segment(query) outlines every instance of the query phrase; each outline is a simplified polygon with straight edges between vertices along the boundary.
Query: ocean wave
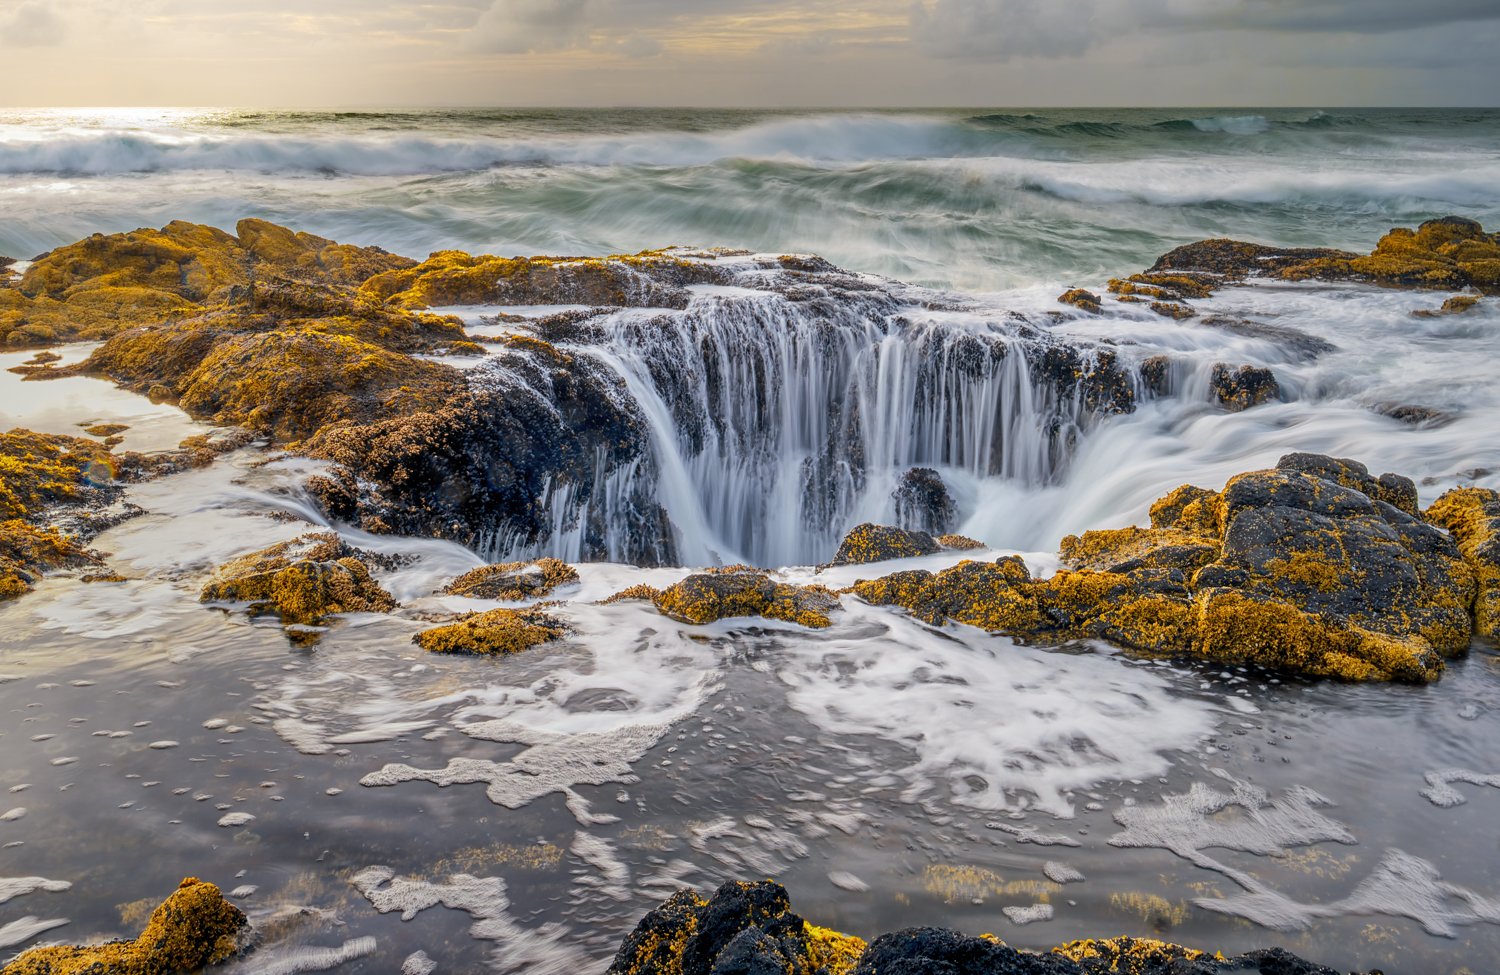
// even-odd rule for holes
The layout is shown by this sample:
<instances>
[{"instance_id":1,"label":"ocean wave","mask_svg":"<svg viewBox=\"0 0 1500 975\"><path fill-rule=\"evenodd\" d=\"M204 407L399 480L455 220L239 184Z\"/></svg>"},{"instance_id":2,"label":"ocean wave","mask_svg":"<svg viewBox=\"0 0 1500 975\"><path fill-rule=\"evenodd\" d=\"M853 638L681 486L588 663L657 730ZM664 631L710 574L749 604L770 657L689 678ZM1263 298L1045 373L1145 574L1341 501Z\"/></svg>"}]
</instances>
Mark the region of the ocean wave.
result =
<instances>
[{"instance_id":1,"label":"ocean wave","mask_svg":"<svg viewBox=\"0 0 1500 975\"><path fill-rule=\"evenodd\" d=\"M311 174L385 176L479 170L508 165L591 165L696 166L734 158L786 159L846 163L974 153L981 147L965 141L963 131L944 118L841 115L794 118L705 133L666 131L580 136L447 138L396 136L382 138L284 135L162 134L139 131L58 134L46 139L0 140L0 174L53 174L93 176L174 171L215 170Z\"/></svg>"}]
</instances>

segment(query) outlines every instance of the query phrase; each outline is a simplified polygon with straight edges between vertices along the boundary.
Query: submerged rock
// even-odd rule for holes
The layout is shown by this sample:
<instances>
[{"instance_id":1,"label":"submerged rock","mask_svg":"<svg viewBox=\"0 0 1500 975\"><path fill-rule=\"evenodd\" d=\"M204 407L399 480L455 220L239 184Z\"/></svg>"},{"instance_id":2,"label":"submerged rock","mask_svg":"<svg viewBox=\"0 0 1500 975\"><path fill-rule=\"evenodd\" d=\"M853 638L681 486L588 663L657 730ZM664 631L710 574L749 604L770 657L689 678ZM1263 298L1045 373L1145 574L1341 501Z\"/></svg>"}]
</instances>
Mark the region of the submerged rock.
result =
<instances>
[{"instance_id":1,"label":"submerged rock","mask_svg":"<svg viewBox=\"0 0 1500 975\"><path fill-rule=\"evenodd\" d=\"M168 899L155 909L138 939L91 946L36 948L26 952L0 970L0 975L170 975L197 970L226 960L239 951L249 923L243 913L225 899L216 885L188 877Z\"/></svg>"},{"instance_id":2,"label":"submerged rock","mask_svg":"<svg viewBox=\"0 0 1500 975\"><path fill-rule=\"evenodd\" d=\"M1414 310L1412 316L1422 318L1430 318L1467 313L1478 305L1481 299L1476 295L1456 295L1445 300L1439 308L1435 310L1424 309Z\"/></svg>"},{"instance_id":3,"label":"submerged rock","mask_svg":"<svg viewBox=\"0 0 1500 975\"><path fill-rule=\"evenodd\" d=\"M684 888L644 917L621 945L606 975L940 975L1227 975L1256 972L1266 975L1339 975L1275 947L1230 958L1164 942L1130 937L1073 941L1043 953L1012 948L990 934L973 938L945 928L911 928L883 935L867 945L862 939L813 925L792 911L786 889L771 880L755 883L726 882L707 900Z\"/></svg>"},{"instance_id":4,"label":"submerged rock","mask_svg":"<svg viewBox=\"0 0 1500 975\"><path fill-rule=\"evenodd\" d=\"M758 617L785 621L816 628L831 626L830 614L838 605L838 597L823 586L797 586L774 581L765 572L745 566L731 566L694 574L660 592L652 593L652 600L660 613L681 622L701 625L726 618Z\"/></svg>"},{"instance_id":5,"label":"submerged rock","mask_svg":"<svg viewBox=\"0 0 1500 975\"><path fill-rule=\"evenodd\" d=\"M395 599L372 579L369 568L356 552L331 533L313 533L237 558L219 567L199 595L202 602L249 602L251 614L274 613L287 625L317 625L333 614L356 612L386 612L396 607Z\"/></svg>"},{"instance_id":6,"label":"submerged rock","mask_svg":"<svg viewBox=\"0 0 1500 975\"><path fill-rule=\"evenodd\" d=\"M549 613L535 609L520 610L497 609L466 617L454 623L423 631L413 638L413 642L428 652L486 655L510 655L561 638L566 632L566 627Z\"/></svg>"},{"instance_id":7,"label":"submerged rock","mask_svg":"<svg viewBox=\"0 0 1500 975\"><path fill-rule=\"evenodd\" d=\"M1151 527L1089 532L1063 540L1061 555L1068 567L1047 580L1033 579L1021 559L1011 556L992 563L965 562L937 573L910 570L855 584L854 594L876 605L896 605L935 625L951 620L1033 640L1098 638L1143 654L1193 656L1351 680L1430 681L1442 674L1442 657L1466 650L1475 625L1475 576L1485 569L1466 561L1453 539L1416 516L1416 486L1397 475L1371 476L1362 464L1318 455L1290 453L1272 470L1241 474L1219 492L1185 485L1151 506ZM1465 538L1490 538L1488 518L1480 498L1455 498L1434 515L1464 526Z\"/></svg>"},{"instance_id":8,"label":"submerged rock","mask_svg":"<svg viewBox=\"0 0 1500 975\"><path fill-rule=\"evenodd\" d=\"M927 531L913 531L897 527L863 523L850 530L845 536L830 565L835 566L878 562L893 559L929 555L940 551L939 543Z\"/></svg>"},{"instance_id":9,"label":"submerged rock","mask_svg":"<svg viewBox=\"0 0 1500 975\"><path fill-rule=\"evenodd\" d=\"M516 562L482 566L460 576L443 588L442 593L485 599L516 601L546 596L560 586L578 582L580 577L573 567L557 559L545 558L530 562Z\"/></svg>"}]
</instances>

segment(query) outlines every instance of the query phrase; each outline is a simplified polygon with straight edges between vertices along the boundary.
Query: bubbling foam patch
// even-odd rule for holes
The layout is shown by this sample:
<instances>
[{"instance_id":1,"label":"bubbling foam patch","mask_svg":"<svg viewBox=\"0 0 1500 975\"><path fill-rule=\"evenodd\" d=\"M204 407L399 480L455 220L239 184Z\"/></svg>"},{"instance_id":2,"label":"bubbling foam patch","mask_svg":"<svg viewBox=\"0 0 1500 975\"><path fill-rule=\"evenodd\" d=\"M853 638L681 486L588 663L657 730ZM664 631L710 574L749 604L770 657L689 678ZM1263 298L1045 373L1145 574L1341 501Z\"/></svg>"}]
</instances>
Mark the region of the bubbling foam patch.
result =
<instances>
[{"instance_id":1,"label":"bubbling foam patch","mask_svg":"<svg viewBox=\"0 0 1500 975\"><path fill-rule=\"evenodd\" d=\"M1500 788L1500 774L1484 774L1465 769L1449 768L1429 772L1424 775L1429 787L1421 791L1421 795L1440 808L1449 808L1466 803L1468 798L1452 786L1453 782Z\"/></svg>"},{"instance_id":2,"label":"bubbling foam patch","mask_svg":"<svg viewBox=\"0 0 1500 975\"><path fill-rule=\"evenodd\" d=\"M989 810L1035 805L1062 817L1072 816L1071 792L1101 782L1159 775L1168 768L1168 751L1191 747L1214 727L1213 711L1203 703L1177 696L1156 668L1128 667L1107 656L1048 654L966 627L928 628L916 621L846 599L836 627L817 639L786 639L787 663L777 671L791 706L824 730L843 735L874 735L903 745L913 753L913 763L898 772L910 782L902 798L915 802L942 783L960 805Z\"/></svg>"},{"instance_id":3,"label":"bubbling foam patch","mask_svg":"<svg viewBox=\"0 0 1500 975\"><path fill-rule=\"evenodd\" d=\"M596 960L575 946L570 932L563 926L552 922L531 930L516 923L509 915L510 904L504 879L455 874L442 884L397 877L394 871L384 866L372 866L351 877L351 884L381 913L399 912L404 921L410 921L423 911L438 906L466 912L474 919L469 932L474 939L495 942L494 972L524 972L528 975L570 975L596 967Z\"/></svg>"}]
</instances>

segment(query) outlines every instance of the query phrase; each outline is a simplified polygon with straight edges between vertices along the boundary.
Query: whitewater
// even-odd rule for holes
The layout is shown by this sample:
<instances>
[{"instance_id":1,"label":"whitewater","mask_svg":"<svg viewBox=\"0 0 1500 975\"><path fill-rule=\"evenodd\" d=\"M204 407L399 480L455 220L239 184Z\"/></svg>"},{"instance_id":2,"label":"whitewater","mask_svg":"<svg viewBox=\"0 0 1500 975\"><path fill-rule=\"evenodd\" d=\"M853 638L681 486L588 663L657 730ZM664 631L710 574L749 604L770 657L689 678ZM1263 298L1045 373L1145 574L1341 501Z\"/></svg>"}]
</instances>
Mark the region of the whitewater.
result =
<instances>
[{"instance_id":1,"label":"whitewater","mask_svg":"<svg viewBox=\"0 0 1500 975\"><path fill-rule=\"evenodd\" d=\"M135 933L141 911L191 873L219 882L268 937L235 971L396 971L430 955L449 971L600 972L635 919L679 886L776 876L810 920L867 936L917 922L996 932L1016 946L1127 932L1231 951L1275 943L1331 965L1441 972L1500 954L1500 889L1493 877L1500 667L1480 642L1432 687L1320 685L1243 668L1131 661L1100 643L1038 649L955 624L939 629L850 599L826 632L763 620L683 626L635 603L596 604L631 584L667 585L704 565L751 561L789 582L840 586L902 568L941 568L973 552L820 570L856 522L899 520L891 489L912 466L936 470L954 499L953 529L1048 575L1063 535L1145 522L1149 503L1184 482L1210 487L1297 450L1349 457L1414 478L1424 506L1455 484L1500 487L1500 311L1492 298L1465 316L1424 318L1447 294L1290 282L1221 290L1186 324L1122 303L1093 318L1056 303L1059 292L1139 271L1175 245L1212 236L1368 251L1386 229L1454 213L1500 228L1500 110L475 111L322 113L0 109L0 253L23 260L83 237L183 219L229 228L246 215L420 259L433 250L594 256L676 245L826 257L873 289L833 314L751 287L693 285L686 308L613 310L597 322L604 340L565 348L618 378L649 427L650 455L604 487L605 517L644 490L668 513L679 566L583 560L578 584L558 592L570 639L505 661L426 655L410 644L425 615L513 604L434 594L453 576L499 558L589 556L576 503L559 492L546 537L451 541L372 534L328 520L303 487L324 465L252 444L204 468L129 488L137 514L96 539L126 581L96 586L58 577L0 614L0 958L39 943ZM312 648L292 646L274 622L201 606L196 595L215 564L320 527L386 559L377 574L404 612L342 619ZM0 351L0 425L72 434L84 423L128 423L121 449L158 450L208 429L176 409L83 377L26 384L8 370L32 353ZM1170 393L1118 414L1057 397L1023 354L972 367L972 349L1019 350L1035 342L1086 343L1132 365L1170 354ZM503 339L577 307L452 307L491 357L449 357L477 382L506 380ZM1282 398L1239 414L1221 410L1208 381L1218 362L1270 367ZM860 477L831 477L819 506L799 492L801 472L833 442L834 469L863 465ZM61 347L65 366L93 349Z\"/></svg>"}]
</instances>

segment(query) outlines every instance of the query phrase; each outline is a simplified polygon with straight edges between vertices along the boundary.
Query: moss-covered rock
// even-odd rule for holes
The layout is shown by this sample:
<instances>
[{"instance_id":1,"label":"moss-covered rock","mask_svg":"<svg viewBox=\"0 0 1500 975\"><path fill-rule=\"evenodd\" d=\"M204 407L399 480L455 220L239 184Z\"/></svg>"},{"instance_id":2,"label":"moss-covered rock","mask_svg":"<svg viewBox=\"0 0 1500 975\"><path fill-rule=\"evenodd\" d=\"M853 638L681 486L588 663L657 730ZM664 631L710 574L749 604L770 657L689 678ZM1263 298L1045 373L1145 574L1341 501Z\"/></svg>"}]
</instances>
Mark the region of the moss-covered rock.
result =
<instances>
[{"instance_id":1,"label":"moss-covered rock","mask_svg":"<svg viewBox=\"0 0 1500 975\"><path fill-rule=\"evenodd\" d=\"M823 586L798 586L777 582L761 571L745 566L732 566L693 574L653 596L654 605L663 614L680 622L700 625L727 618L756 617L786 621L815 628L831 626L830 614L838 605L837 596Z\"/></svg>"},{"instance_id":2,"label":"moss-covered rock","mask_svg":"<svg viewBox=\"0 0 1500 975\"><path fill-rule=\"evenodd\" d=\"M1469 287L1491 294L1500 290L1500 235L1486 233L1479 223L1466 218L1452 216L1426 221L1415 229L1396 227L1379 240L1374 250L1366 255L1323 249L1278 248L1226 239L1206 240L1176 248L1160 258L1147 273L1207 272L1230 282L1259 277L1272 277L1290 280L1364 281L1385 286L1458 290Z\"/></svg>"},{"instance_id":3,"label":"moss-covered rock","mask_svg":"<svg viewBox=\"0 0 1500 975\"><path fill-rule=\"evenodd\" d=\"M237 558L219 567L199 595L202 602L250 602L252 614L274 613L286 624L317 625L333 614L356 612L386 612L396 607L393 597L376 583L359 555L332 533L313 533Z\"/></svg>"},{"instance_id":4,"label":"moss-covered rock","mask_svg":"<svg viewBox=\"0 0 1500 975\"><path fill-rule=\"evenodd\" d=\"M4 968L0 975L168 975L196 971L232 957L240 948L248 923L244 913L227 901L215 885L188 877L171 896L153 911L140 936L136 940L77 947L64 946L36 948L22 954Z\"/></svg>"},{"instance_id":5,"label":"moss-covered rock","mask_svg":"<svg viewBox=\"0 0 1500 975\"><path fill-rule=\"evenodd\" d=\"M579 582L580 578L573 566L554 558L543 558L532 562L519 562L496 564L479 567L460 576L443 588L442 593L485 599L516 601L547 596L560 586Z\"/></svg>"},{"instance_id":6,"label":"moss-covered rock","mask_svg":"<svg viewBox=\"0 0 1500 975\"><path fill-rule=\"evenodd\" d=\"M863 523L848 531L829 565L835 566L860 564L933 554L940 550L939 544L929 533L870 523Z\"/></svg>"},{"instance_id":7,"label":"moss-covered rock","mask_svg":"<svg viewBox=\"0 0 1500 975\"><path fill-rule=\"evenodd\" d=\"M1466 560L1453 540L1415 516L1415 485L1395 475L1372 476L1357 462L1308 454L1289 454L1273 469L1234 477L1221 493L1184 485L1151 507L1151 527L1089 532L1063 540L1061 555L1068 567L1047 580L1033 579L1019 558L962 563L940 572L906 571L855 584L853 593L873 604L898 606L935 625L950 620L1038 641L1098 638L1142 654L1198 657L1350 680L1429 681L1441 674L1443 657L1466 649L1474 627L1475 577L1484 571ZM1458 498L1429 517L1465 525L1486 519L1475 499Z\"/></svg>"},{"instance_id":8,"label":"moss-covered rock","mask_svg":"<svg viewBox=\"0 0 1500 975\"><path fill-rule=\"evenodd\" d=\"M118 497L119 489L114 482L117 462L106 445L83 439L16 429L0 435L0 601L27 594L46 571L101 565L99 556L85 548L80 540L47 525L45 520L59 511L106 503Z\"/></svg>"},{"instance_id":9,"label":"moss-covered rock","mask_svg":"<svg viewBox=\"0 0 1500 975\"><path fill-rule=\"evenodd\" d=\"M1068 305L1090 314L1100 314L1102 309L1100 296L1082 288L1072 288L1058 296L1058 302Z\"/></svg>"},{"instance_id":10,"label":"moss-covered rock","mask_svg":"<svg viewBox=\"0 0 1500 975\"><path fill-rule=\"evenodd\" d=\"M711 263L688 260L662 250L598 258L553 257L507 258L450 250L435 253L419 265L374 276L362 285L361 291L395 307L411 309L470 304L572 304L685 308L688 300L687 284L720 282L720 274Z\"/></svg>"},{"instance_id":11,"label":"moss-covered rock","mask_svg":"<svg viewBox=\"0 0 1500 975\"><path fill-rule=\"evenodd\" d=\"M1156 940L1127 937L1073 941L1043 953L1012 948L990 934L971 937L944 928L910 928L883 935L867 945L862 939L811 924L793 911L785 888L771 880L755 883L724 883L707 900L691 890L681 890L644 917L622 943L606 975L911 975L1229 975L1252 972L1286 975L1338 975L1274 947L1230 958Z\"/></svg>"},{"instance_id":12,"label":"moss-covered rock","mask_svg":"<svg viewBox=\"0 0 1500 975\"><path fill-rule=\"evenodd\" d=\"M1500 637L1500 491L1469 487L1450 490L1440 497L1423 515L1428 521L1448 530L1472 571L1476 583L1473 610L1476 633L1489 637Z\"/></svg>"},{"instance_id":13,"label":"moss-covered rock","mask_svg":"<svg viewBox=\"0 0 1500 975\"><path fill-rule=\"evenodd\" d=\"M101 565L102 561L97 554L80 545L76 540L52 528L40 528L20 519L0 520L0 602L31 592L44 572L65 568L78 568Z\"/></svg>"},{"instance_id":14,"label":"moss-covered rock","mask_svg":"<svg viewBox=\"0 0 1500 975\"><path fill-rule=\"evenodd\" d=\"M413 638L413 642L428 652L485 655L510 655L560 638L566 634L566 626L545 611L535 609L521 610L497 609L466 617L454 623L423 631Z\"/></svg>"}]
</instances>

